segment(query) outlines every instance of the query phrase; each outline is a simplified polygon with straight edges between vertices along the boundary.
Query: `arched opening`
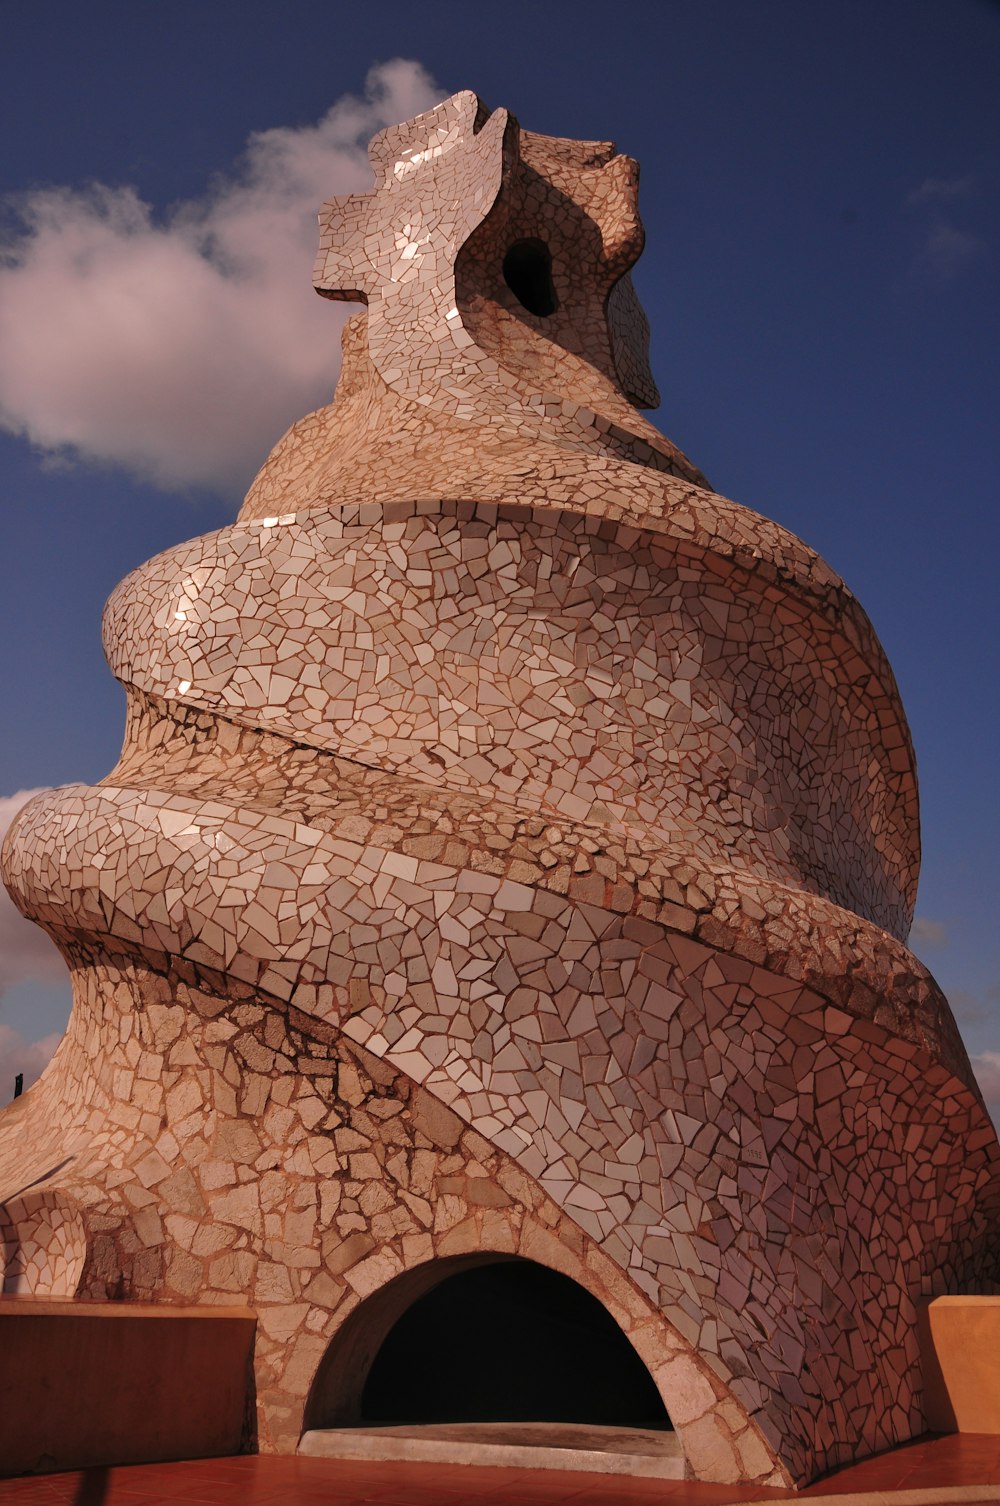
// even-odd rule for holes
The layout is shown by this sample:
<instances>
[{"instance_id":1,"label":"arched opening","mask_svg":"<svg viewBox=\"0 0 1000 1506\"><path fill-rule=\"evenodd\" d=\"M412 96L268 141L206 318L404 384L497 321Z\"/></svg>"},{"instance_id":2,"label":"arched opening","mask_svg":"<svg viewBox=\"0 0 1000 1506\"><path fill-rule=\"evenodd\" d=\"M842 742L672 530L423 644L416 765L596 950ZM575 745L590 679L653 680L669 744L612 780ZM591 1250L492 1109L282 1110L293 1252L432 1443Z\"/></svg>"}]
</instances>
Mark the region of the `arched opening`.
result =
<instances>
[{"instance_id":1,"label":"arched opening","mask_svg":"<svg viewBox=\"0 0 1000 1506\"><path fill-rule=\"evenodd\" d=\"M503 276L507 285L524 308L536 316L546 317L556 312L557 302L552 277L552 258L548 246L540 239L522 239L514 243L507 252L503 264Z\"/></svg>"},{"instance_id":2,"label":"arched opening","mask_svg":"<svg viewBox=\"0 0 1000 1506\"><path fill-rule=\"evenodd\" d=\"M366 1423L481 1422L533 1421L585 1423L629 1427L670 1428L668 1416L648 1371L613 1319L596 1298L566 1276L527 1260L483 1265L450 1276L412 1304L391 1329L376 1356L362 1394L361 1413Z\"/></svg>"},{"instance_id":3,"label":"arched opening","mask_svg":"<svg viewBox=\"0 0 1000 1506\"><path fill-rule=\"evenodd\" d=\"M306 1409L306 1429L463 1423L569 1423L666 1431L673 1427L651 1376L628 1339L596 1297L568 1277L527 1259L481 1254L434 1262L398 1278L354 1311L333 1340L318 1373Z\"/></svg>"}]
</instances>

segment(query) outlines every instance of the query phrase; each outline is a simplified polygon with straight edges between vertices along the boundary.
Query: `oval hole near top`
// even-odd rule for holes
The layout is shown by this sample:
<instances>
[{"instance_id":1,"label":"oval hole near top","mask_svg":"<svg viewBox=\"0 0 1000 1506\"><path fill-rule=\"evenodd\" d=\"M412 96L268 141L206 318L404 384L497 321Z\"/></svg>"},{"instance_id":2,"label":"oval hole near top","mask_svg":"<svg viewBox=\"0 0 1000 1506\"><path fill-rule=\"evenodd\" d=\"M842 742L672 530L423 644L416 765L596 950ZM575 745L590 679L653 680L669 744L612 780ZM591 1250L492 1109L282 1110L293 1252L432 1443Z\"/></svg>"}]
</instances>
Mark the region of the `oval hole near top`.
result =
<instances>
[{"instance_id":1,"label":"oval hole near top","mask_svg":"<svg viewBox=\"0 0 1000 1506\"><path fill-rule=\"evenodd\" d=\"M503 276L507 285L524 308L536 316L547 317L556 311L557 303L552 277L552 258L548 246L541 240L533 238L516 241L507 251L503 264Z\"/></svg>"}]
</instances>

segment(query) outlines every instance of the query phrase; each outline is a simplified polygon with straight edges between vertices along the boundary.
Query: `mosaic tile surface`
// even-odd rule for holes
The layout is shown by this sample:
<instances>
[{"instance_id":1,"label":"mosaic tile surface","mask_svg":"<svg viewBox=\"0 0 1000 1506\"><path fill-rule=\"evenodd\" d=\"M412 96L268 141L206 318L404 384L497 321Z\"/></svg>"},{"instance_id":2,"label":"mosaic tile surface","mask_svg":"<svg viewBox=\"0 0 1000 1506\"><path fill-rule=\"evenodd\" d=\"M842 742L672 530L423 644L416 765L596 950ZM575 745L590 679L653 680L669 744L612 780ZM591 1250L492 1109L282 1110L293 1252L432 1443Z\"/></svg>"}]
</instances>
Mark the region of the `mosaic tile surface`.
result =
<instances>
[{"instance_id":1,"label":"mosaic tile surface","mask_svg":"<svg viewBox=\"0 0 1000 1506\"><path fill-rule=\"evenodd\" d=\"M642 246L635 163L607 144L540 138L466 92L371 143L374 189L324 206L316 288L367 305L347 326L336 402L294 425L265 463L234 526L162 554L121 583L105 612L106 653L130 700L123 758L101 785L51 791L23 809L4 848L5 877L17 901L59 944L73 971L75 1007L66 1039L42 1081L0 1115L0 1217L5 1290L182 1302L248 1300L260 1314L256 1380L262 1448L294 1451L316 1369L348 1316L401 1272L473 1250L518 1253L567 1272L605 1302L651 1370L699 1479L793 1484L923 1430L913 1305L923 1296L997 1283L1000 1151L944 998L905 945L920 861L916 785L909 734L889 665L860 606L819 557L774 524L712 493L703 475L636 411L658 401L646 358L648 329L627 275Z\"/></svg>"}]
</instances>

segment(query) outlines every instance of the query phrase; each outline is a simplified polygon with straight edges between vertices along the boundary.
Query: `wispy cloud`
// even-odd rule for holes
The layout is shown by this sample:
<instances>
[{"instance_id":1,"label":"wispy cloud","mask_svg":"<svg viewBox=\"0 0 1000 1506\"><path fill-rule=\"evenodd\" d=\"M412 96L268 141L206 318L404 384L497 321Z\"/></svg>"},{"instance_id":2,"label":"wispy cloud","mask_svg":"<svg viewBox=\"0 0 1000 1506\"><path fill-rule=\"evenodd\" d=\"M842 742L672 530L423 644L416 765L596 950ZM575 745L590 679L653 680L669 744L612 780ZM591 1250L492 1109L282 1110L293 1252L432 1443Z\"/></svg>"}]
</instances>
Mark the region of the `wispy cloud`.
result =
<instances>
[{"instance_id":1,"label":"wispy cloud","mask_svg":"<svg viewBox=\"0 0 1000 1506\"><path fill-rule=\"evenodd\" d=\"M928 229L914 261L914 271L925 280L949 283L966 271L986 253L987 245L982 237L970 231L960 229L943 221L939 221Z\"/></svg>"},{"instance_id":2,"label":"wispy cloud","mask_svg":"<svg viewBox=\"0 0 1000 1506\"><path fill-rule=\"evenodd\" d=\"M16 1075L22 1075L24 1088L28 1087L38 1078L53 1055L62 1037L57 1032L37 1041L30 1042L12 1027L0 1022L0 1109L13 1097Z\"/></svg>"},{"instance_id":3,"label":"wispy cloud","mask_svg":"<svg viewBox=\"0 0 1000 1506\"><path fill-rule=\"evenodd\" d=\"M1000 983L979 992L957 989L949 991L948 996L950 1005L956 1018L962 1025L981 1024L988 1021L995 1021L1000 1027Z\"/></svg>"},{"instance_id":4,"label":"wispy cloud","mask_svg":"<svg viewBox=\"0 0 1000 1506\"><path fill-rule=\"evenodd\" d=\"M948 999L953 1015L963 1030L970 1026L986 1027L984 1033L987 1039L994 1038L1000 1023L1000 983L977 991L948 989ZM1000 1052L989 1049L970 1056L972 1066L994 1120L1000 1127ZM926 949L945 947L949 941L948 926L944 923L925 916L917 916L912 925L909 943L919 955Z\"/></svg>"},{"instance_id":5,"label":"wispy cloud","mask_svg":"<svg viewBox=\"0 0 1000 1506\"><path fill-rule=\"evenodd\" d=\"M948 178L927 177L907 194L905 202L908 206L914 207L927 204L938 204L968 197L972 194L976 186L976 174L970 173L965 175Z\"/></svg>"},{"instance_id":6,"label":"wispy cloud","mask_svg":"<svg viewBox=\"0 0 1000 1506\"><path fill-rule=\"evenodd\" d=\"M443 96L419 63L398 59L371 70L362 97L344 96L313 127L278 127L250 136L242 163L198 198L159 214L129 186L52 187L9 200L18 227L0 248L0 424L57 457L118 464L166 488L200 485L228 493L245 486L273 443L290 421L329 399L339 366L339 332L349 310L316 297L311 286L318 207L332 195L366 189L372 182L365 144L376 130L428 108Z\"/></svg>"},{"instance_id":7,"label":"wispy cloud","mask_svg":"<svg viewBox=\"0 0 1000 1506\"><path fill-rule=\"evenodd\" d=\"M984 1098L996 1124L1000 1127L1000 1051L989 1050L970 1057L971 1063Z\"/></svg>"},{"instance_id":8,"label":"wispy cloud","mask_svg":"<svg viewBox=\"0 0 1000 1506\"><path fill-rule=\"evenodd\" d=\"M913 922L909 939L911 946L918 950L923 947L939 947L947 945L948 937L947 928L944 923L922 916L916 916Z\"/></svg>"},{"instance_id":9,"label":"wispy cloud","mask_svg":"<svg viewBox=\"0 0 1000 1506\"><path fill-rule=\"evenodd\" d=\"M903 200L904 208L913 211L918 224L922 223L911 264L911 273L918 282L938 284L956 281L983 257L988 249L986 240L978 233L955 223L955 209L961 201L973 198L980 187L977 175L972 172L952 177L927 177L908 192Z\"/></svg>"},{"instance_id":10,"label":"wispy cloud","mask_svg":"<svg viewBox=\"0 0 1000 1506\"><path fill-rule=\"evenodd\" d=\"M13 903L4 886L0 882L0 998L15 985L29 981L65 981L67 977L66 965L45 932L24 917ZM0 798L0 842L4 836L18 810L40 790L28 789Z\"/></svg>"}]
</instances>

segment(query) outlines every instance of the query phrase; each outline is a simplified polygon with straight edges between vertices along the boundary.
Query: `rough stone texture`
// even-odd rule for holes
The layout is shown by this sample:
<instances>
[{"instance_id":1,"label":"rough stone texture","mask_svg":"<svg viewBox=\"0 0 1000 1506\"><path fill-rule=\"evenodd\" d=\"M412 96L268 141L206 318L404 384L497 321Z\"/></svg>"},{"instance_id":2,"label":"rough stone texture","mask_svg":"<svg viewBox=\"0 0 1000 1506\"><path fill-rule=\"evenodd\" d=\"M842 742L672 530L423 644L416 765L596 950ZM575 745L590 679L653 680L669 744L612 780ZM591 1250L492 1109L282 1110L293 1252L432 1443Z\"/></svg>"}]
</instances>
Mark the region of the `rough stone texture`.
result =
<instances>
[{"instance_id":1,"label":"rough stone texture","mask_svg":"<svg viewBox=\"0 0 1000 1506\"><path fill-rule=\"evenodd\" d=\"M866 617L842 583L800 540L723 498L631 405L655 402L643 319L626 274L641 248L634 165L608 145L541 138L465 93L372 142L376 189L325 206L317 287L368 305L348 326L337 402L293 426L262 468L236 525L155 558L118 587L105 617L107 656L130 696L124 755L103 784L42 795L18 816L4 858L17 903L52 934L73 968L75 1008L67 1038L42 1081L0 1117L0 1196L11 1286L179 1303L248 1301L260 1313L257 1382L262 1447L294 1450L318 1366L348 1316L402 1273L473 1251L520 1255L567 1272L606 1303L648 1365L700 1479L798 1481L923 1429L915 1303L996 1280L1000 1153L945 1001L905 944L917 878L919 842L913 753L892 675ZM534 260L534 284L503 276L511 246Z\"/></svg>"}]
</instances>

